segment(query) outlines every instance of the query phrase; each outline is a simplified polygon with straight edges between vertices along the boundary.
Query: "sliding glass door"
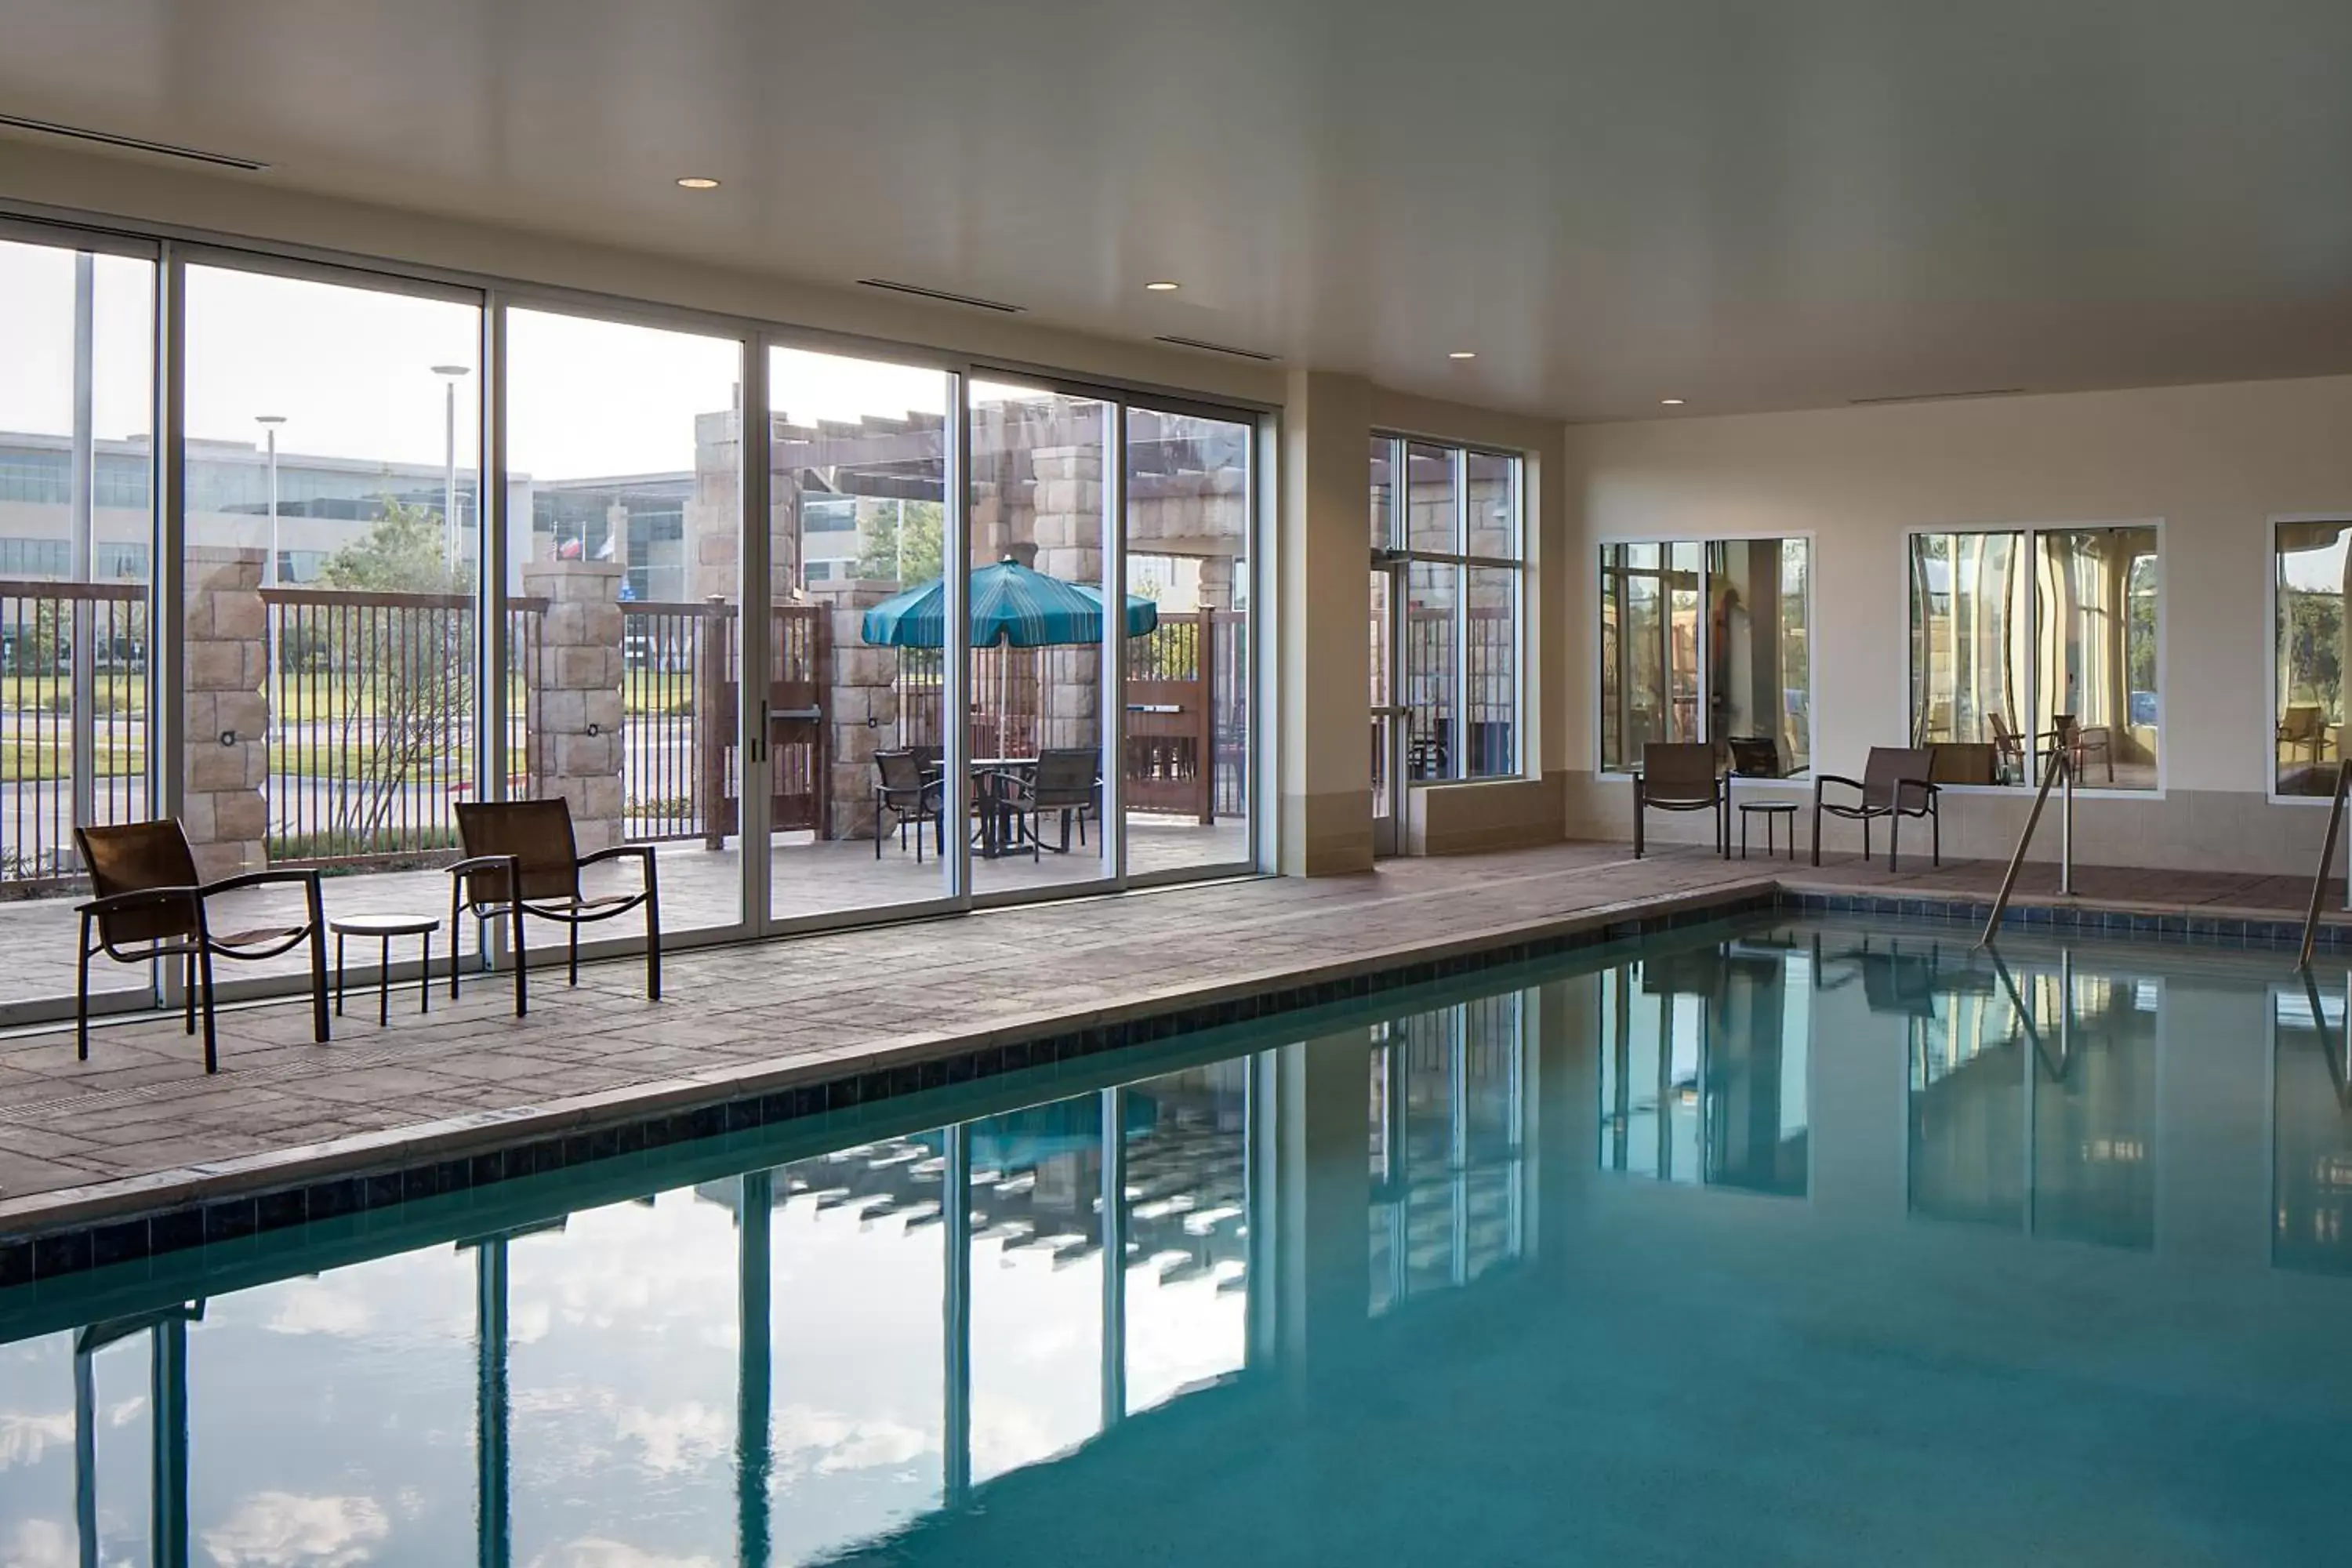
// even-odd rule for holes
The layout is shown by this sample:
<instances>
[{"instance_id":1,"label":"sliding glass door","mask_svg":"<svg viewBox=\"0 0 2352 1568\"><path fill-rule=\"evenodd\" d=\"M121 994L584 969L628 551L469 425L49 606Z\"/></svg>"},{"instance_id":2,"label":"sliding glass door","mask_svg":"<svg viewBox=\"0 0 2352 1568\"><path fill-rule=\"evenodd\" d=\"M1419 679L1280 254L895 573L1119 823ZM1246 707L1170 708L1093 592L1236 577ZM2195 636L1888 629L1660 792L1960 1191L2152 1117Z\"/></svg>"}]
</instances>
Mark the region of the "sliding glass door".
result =
<instances>
[{"instance_id":1,"label":"sliding glass door","mask_svg":"<svg viewBox=\"0 0 2352 1568\"><path fill-rule=\"evenodd\" d=\"M1117 461L1118 405L1109 399L984 381L972 383L968 405L971 474L967 691L971 784L967 830L973 845L973 890L984 894L1107 880L1117 875L1116 836L1106 827L1114 693L1128 631L1157 619L1148 602L1130 621L1124 594L1106 595L1107 563L1114 548L1112 464Z\"/></svg>"},{"instance_id":2,"label":"sliding glass door","mask_svg":"<svg viewBox=\"0 0 2352 1568\"><path fill-rule=\"evenodd\" d=\"M74 925L68 904L80 873L74 828L148 816L150 598L154 530L152 374L156 267L152 258L0 237L0 910L12 957L0 1016L28 1001L72 994ZM100 997L144 1000L152 984L145 969L100 963L91 977Z\"/></svg>"},{"instance_id":3,"label":"sliding glass door","mask_svg":"<svg viewBox=\"0 0 2352 1568\"><path fill-rule=\"evenodd\" d=\"M768 351L769 469L767 532L770 686L763 691L771 774L769 910L772 922L788 923L944 900L955 894L945 780L954 716L945 704L945 565L952 544L948 487L956 378L947 372L776 345Z\"/></svg>"},{"instance_id":4,"label":"sliding glass door","mask_svg":"<svg viewBox=\"0 0 2352 1568\"><path fill-rule=\"evenodd\" d=\"M744 913L737 716L742 631L740 388L743 347L730 337L520 307L507 311L505 370L510 530L507 573L507 786L510 795L564 798L583 851L625 843L656 846L666 932L739 930ZM599 869L618 891L634 885L637 868L614 861ZM536 922L530 940L560 946L565 932L551 922ZM632 917L588 936L636 937Z\"/></svg>"},{"instance_id":5,"label":"sliding glass door","mask_svg":"<svg viewBox=\"0 0 2352 1568\"><path fill-rule=\"evenodd\" d=\"M896 363L771 340L751 321L490 289L199 244L141 244L19 224L0 243L0 929L22 937L0 1022L59 1016L72 1008L76 826L176 816L206 878L297 866L329 868L331 914L442 910L462 802L562 797L583 848L657 844L667 932L706 940L1244 869L1255 860L1258 415L1067 383L1036 384L946 356ZM173 977L101 962L91 975L100 1008L161 1001ZM308 962L303 950L222 977L232 987L291 984ZM239 892L239 921L277 924L299 889ZM469 922L438 946L478 962L485 936ZM625 921L595 946L636 943Z\"/></svg>"},{"instance_id":6,"label":"sliding glass door","mask_svg":"<svg viewBox=\"0 0 2352 1568\"><path fill-rule=\"evenodd\" d=\"M335 868L335 912L431 910L446 898L446 880L434 867L456 847L455 805L476 792L481 307L478 295L369 287L353 275L299 275L205 263L185 270L185 514L180 556L183 626L178 680L184 739L178 811L205 879L294 865ZM282 887L237 895L255 925L299 918L299 889ZM309 955L299 948L271 963L284 974L302 972Z\"/></svg>"}]
</instances>

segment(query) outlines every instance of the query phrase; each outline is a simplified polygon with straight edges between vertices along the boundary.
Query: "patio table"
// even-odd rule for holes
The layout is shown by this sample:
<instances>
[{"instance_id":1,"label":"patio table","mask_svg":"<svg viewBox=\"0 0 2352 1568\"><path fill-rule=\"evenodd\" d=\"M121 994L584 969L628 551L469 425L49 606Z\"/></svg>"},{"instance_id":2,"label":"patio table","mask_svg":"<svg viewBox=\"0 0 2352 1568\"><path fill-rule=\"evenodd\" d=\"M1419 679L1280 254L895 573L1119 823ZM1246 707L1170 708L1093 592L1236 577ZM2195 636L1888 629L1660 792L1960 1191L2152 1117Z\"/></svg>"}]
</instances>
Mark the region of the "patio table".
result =
<instances>
[{"instance_id":1,"label":"patio table","mask_svg":"<svg viewBox=\"0 0 2352 1568\"><path fill-rule=\"evenodd\" d=\"M1021 778L1034 773L1038 759L1033 757L975 757L969 763L973 779L972 809L976 822L977 846L983 858L996 858L1018 850L1026 835L1016 814L1012 811L1002 784L1007 778ZM926 770L943 775L944 764L930 764Z\"/></svg>"}]
</instances>

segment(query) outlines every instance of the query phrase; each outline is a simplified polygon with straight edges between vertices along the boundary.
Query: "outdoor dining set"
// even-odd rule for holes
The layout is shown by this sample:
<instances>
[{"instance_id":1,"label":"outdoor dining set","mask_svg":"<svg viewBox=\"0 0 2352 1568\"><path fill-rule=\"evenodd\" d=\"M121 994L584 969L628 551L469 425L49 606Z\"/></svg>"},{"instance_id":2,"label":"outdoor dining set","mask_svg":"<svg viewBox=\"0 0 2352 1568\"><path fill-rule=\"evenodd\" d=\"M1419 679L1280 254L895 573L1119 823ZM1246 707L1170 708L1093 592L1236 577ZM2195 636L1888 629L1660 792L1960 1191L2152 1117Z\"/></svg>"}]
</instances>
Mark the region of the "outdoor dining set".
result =
<instances>
[{"instance_id":1,"label":"outdoor dining set","mask_svg":"<svg viewBox=\"0 0 2352 1568\"><path fill-rule=\"evenodd\" d=\"M1034 756L981 756L971 761L972 845L982 857L992 859L1027 848L1034 860L1045 848L1061 854L1086 843L1086 820L1100 818L1102 758L1097 747L1040 748ZM972 570L967 578L966 608L970 647L1033 648L1101 644L1105 634L1104 595L1096 586L1065 582L1010 558ZM944 854L949 793L943 747L908 745L875 753L876 856L894 827L903 847L912 824L918 859L922 858L923 826L929 823L935 849ZM865 613L861 631L868 646L944 649L949 616L948 579L943 577L893 596ZM1147 598L1126 595L1120 618L1125 637L1147 637L1158 625L1158 607ZM1058 817L1058 836L1049 843L1042 830L1048 817Z\"/></svg>"}]
</instances>

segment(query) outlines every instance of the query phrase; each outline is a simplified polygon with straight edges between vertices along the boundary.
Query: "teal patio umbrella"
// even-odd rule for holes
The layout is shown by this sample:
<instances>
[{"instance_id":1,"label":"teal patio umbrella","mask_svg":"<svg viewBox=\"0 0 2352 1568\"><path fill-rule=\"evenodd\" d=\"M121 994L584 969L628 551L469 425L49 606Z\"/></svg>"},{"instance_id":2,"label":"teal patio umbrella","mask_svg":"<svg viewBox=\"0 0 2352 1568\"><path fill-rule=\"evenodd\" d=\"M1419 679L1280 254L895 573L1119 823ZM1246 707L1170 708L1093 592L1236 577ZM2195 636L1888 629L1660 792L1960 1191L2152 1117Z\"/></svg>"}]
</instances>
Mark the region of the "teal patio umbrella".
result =
<instances>
[{"instance_id":1,"label":"teal patio umbrella","mask_svg":"<svg viewBox=\"0 0 2352 1568\"><path fill-rule=\"evenodd\" d=\"M1042 574L1009 558L970 573L969 595L972 647L1033 647L1102 642L1103 638L1103 598L1098 590ZM863 640L870 646L938 649L946 646L946 584L943 578L906 590L866 611L862 623ZM1125 633L1130 638L1150 634L1157 626L1157 608L1150 601L1129 595L1125 600Z\"/></svg>"}]
</instances>

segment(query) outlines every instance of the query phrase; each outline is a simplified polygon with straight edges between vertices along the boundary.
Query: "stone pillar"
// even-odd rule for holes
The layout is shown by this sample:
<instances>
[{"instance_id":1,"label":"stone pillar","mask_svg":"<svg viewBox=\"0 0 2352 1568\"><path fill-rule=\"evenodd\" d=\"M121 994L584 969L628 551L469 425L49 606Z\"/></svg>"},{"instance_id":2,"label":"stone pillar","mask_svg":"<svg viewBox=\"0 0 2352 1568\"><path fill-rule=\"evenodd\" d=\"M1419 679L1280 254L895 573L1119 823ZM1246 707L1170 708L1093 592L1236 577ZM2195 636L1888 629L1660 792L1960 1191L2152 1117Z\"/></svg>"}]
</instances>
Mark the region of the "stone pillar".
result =
<instances>
[{"instance_id":1,"label":"stone pillar","mask_svg":"<svg viewBox=\"0 0 2352 1568\"><path fill-rule=\"evenodd\" d=\"M1229 612L1234 610L1236 573L1235 562L1231 556L1213 555L1199 557L1198 601L1202 611Z\"/></svg>"},{"instance_id":2,"label":"stone pillar","mask_svg":"<svg viewBox=\"0 0 2352 1568\"><path fill-rule=\"evenodd\" d=\"M268 824L268 750L270 727L266 609L260 595L265 556L260 549L191 545L186 551L185 667L187 710L182 820L194 850L198 870L207 881L265 868Z\"/></svg>"},{"instance_id":3,"label":"stone pillar","mask_svg":"<svg viewBox=\"0 0 2352 1568\"><path fill-rule=\"evenodd\" d=\"M562 796L569 803L581 851L608 848L623 840L622 700L624 616L616 597L624 569L617 562L547 561L532 563L523 570L523 594L548 602L534 678L538 722L530 737L531 778L543 796Z\"/></svg>"},{"instance_id":4,"label":"stone pillar","mask_svg":"<svg viewBox=\"0 0 2352 1568\"><path fill-rule=\"evenodd\" d=\"M898 651L866 645L862 634L863 612L898 592L896 583L841 580L810 584L810 596L828 612L830 668L824 672L829 767L829 816L823 836L835 839L871 838L874 829L874 752L900 743L896 679Z\"/></svg>"},{"instance_id":5,"label":"stone pillar","mask_svg":"<svg viewBox=\"0 0 2352 1568\"><path fill-rule=\"evenodd\" d=\"M1039 447L1032 455L1035 479L1034 524L1037 571L1066 583L1100 585L1103 574L1103 495L1100 449L1092 446ZM1040 652L1039 734L1042 747L1080 747L1100 743L1100 647L1095 644L1045 648ZM1105 635L1118 635L1114 613Z\"/></svg>"}]
</instances>

